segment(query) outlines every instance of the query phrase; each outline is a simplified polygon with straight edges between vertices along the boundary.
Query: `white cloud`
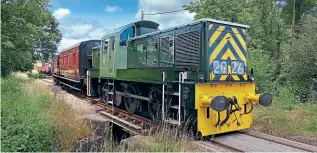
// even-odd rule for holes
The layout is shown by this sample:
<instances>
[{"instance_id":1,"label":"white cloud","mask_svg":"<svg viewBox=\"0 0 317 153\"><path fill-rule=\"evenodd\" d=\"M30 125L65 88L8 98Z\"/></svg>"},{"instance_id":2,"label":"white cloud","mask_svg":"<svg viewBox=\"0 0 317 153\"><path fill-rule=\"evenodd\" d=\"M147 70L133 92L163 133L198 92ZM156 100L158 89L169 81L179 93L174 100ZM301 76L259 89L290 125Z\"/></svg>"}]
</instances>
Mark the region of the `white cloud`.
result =
<instances>
[{"instance_id":1,"label":"white cloud","mask_svg":"<svg viewBox=\"0 0 317 153\"><path fill-rule=\"evenodd\" d=\"M58 9L53 12L53 17L54 15L56 19L61 19L66 16L70 14L71 13L69 9L61 8Z\"/></svg>"},{"instance_id":2,"label":"white cloud","mask_svg":"<svg viewBox=\"0 0 317 153\"><path fill-rule=\"evenodd\" d=\"M106 34L107 30L103 28L97 28L95 29L89 33L89 37L93 39L99 39L104 35Z\"/></svg>"},{"instance_id":3,"label":"white cloud","mask_svg":"<svg viewBox=\"0 0 317 153\"><path fill-rule=\"evenodd\" d=\"M62 39L59 46L58 47L58 51L62 51L62 50L74 45L82 41L89 40L87 39L76 39L62 38Z\"/></svg>"},{"instance_id":4,"label":"white cloud","mask_svg":"<svg viewBox=\"0 0 317 153\"><path fill-rule=\"evenodd\" d=\"M139 0L139 7L136 16L137 19L140 19L140 14L141 10L143 10L145 14L151 14L161 12L165 12L183 9L183 6L190 3L191 0L159 0L161 1L155 0ZM155 21L161 24L159 28L165 28L178 25L178 24L187 23L193 21L195 14L196 13L189 13L189 12L185 10L183 11L165 14L151 15L145 15L144 18L146 20L150 20Z\"/></svg>"},{"instance_id":5,"label":"white cloud","mask_svg":"<svg viewBox=\"0 0 317 153\"><path fill-rule=\"evenodd\" d=\"M107 5L105 9L106 12L113 13L117 11L122 11L122 8L115 6L113 6Z\"/></svg>"},{"instance_id":6,"label":"white cloud","mask_svg":"<svg viewBox=\"0 0 317 153\"><path fill-rule=\"evenodd\" d=\"M66 34L67 37L70 38L75 39L79 39L85 37L93 30L94 26L91 24L76 24L74 25L73 25L65 27L67 33Z\"/></svg>"},{"instance_id":7,"label":"white cloud","mask_svg":"<svg viewBox=\"0 0 317 153\"><path fill-rule=\"evenodd\" d=\"M98 35L97 37L96 34L92 36L90 36L90 33L94 31L94 26L91 24L86 24L82 23L81 25L80 23L70 26L62 26L63 30L62 29L63 37L58 48L58 51L60 51L73 45L82 41L88 40L91 39L98 39Z\"/></svg>"},{"instance_id":8,"label":"white cloud","mask_svg":"<svg viewBox=\"0 0 317 153\"><path fill-rule=\"evenodd\" d=\"M63 35L62 39L58 47L58 52L62 51L62 50L82 41L90 40L95 39L99 39L109 31L115 28L115 24L107 24L107 26L105 26L106 21L101 20L99 21L94 20L92 21L82 20L78 18L74 18L74 20L71 19L67 20L62 20L60 23L59 28L61 31Z\"/></svg>"}]
</instances>

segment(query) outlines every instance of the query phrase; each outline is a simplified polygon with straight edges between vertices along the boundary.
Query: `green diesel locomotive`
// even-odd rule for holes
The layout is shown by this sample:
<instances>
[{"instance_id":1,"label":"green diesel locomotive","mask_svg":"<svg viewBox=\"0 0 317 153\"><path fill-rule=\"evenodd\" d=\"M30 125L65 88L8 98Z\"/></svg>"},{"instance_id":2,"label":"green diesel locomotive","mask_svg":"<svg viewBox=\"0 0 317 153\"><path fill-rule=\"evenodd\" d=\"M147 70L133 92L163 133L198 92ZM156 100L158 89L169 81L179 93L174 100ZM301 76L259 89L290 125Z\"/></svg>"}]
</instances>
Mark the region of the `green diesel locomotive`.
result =
<instances>
[{"instance_id":1,"label":"green diesel locomotive","mask_svg":"<svg viewBox=\"0 0 317 153\"><path fill-rule=\"evenodd\" d=\"M259 103L264 106L270 105L273 97L269 94L255 94L255 84L247 68L247 48L246 31L249 27L245 25L209 19L202 19L191 23L163 30L158 29L159 24L151 21L137 21L121 27L102 37L100 46L94 47L89 57L90 68L86 70L87 74L83 84L88 96L95 97L100 97L105 104L121 108L135 114L150 118L154 121L160 121L171 124L179 125L187 123L195 130L204 136L238 130L249 128L251 124L253 104Z\"/></svg>"}]
</instances>

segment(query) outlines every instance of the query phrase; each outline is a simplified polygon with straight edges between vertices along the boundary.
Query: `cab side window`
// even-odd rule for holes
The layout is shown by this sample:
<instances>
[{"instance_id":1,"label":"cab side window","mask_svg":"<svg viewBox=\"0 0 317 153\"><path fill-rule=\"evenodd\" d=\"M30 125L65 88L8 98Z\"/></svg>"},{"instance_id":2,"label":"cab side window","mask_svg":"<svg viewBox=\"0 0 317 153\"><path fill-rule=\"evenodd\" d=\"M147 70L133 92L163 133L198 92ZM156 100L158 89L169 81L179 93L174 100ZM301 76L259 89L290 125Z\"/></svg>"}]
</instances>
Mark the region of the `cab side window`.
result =
<instances>
[{"instance_id":1,"label":"cab side window","mask_svg":"<svg viewBox=\"0 0 317 153\"><path fill-rule=\"evenodd\" d=\"M108 40L104 40L102 45L103 47L103 51L106 52L108 51Z\"/></svg>"},{"instance_id":2,"label":"cab side window","mask_svg":"<svg viewBox=\"0 0 317 153\"><path fill-rule=\"evenodd\" d=\"M128 28L123 31L120 35L120 46L126 46L126 42L129 38L133 38L135 35L135 28L136 27L132 26Z\"/></svg>"},{"instance_id":3,"label":"cab side window","mask_svg":"<svg viewBox=\"0 0 317 153\"><path fill-rule=\"evenodd\" d=\"M109 41L110 41L109 48L110 51L114 51L115 47L115 37L111 37Z\"/></svg>"}]
</instances>

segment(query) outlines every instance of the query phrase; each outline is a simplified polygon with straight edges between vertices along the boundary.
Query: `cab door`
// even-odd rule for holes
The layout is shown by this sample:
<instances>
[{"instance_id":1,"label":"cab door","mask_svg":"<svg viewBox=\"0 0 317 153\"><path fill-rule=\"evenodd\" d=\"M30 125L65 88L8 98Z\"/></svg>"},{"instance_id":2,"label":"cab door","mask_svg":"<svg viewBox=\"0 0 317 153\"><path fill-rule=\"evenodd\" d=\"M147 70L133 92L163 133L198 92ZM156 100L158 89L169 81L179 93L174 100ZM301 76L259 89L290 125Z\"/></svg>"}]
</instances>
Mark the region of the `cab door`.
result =
<instances>
[{"instance_id":1,"label":"cab door","mask_svg":"<svg viewBox=\"0 0 317 153\"><path fill-rule=\"evenodd\" d=\"M114 66L115 58L115 48L116 46L115 41L115 37L113 36L111 37L110 37L109 41L109 45L108 60L108 74L110 74L110 75L115 73L115 64Z\"/></svg>"},{"instance_id":2,"label":"cab door","mask_svg":"<svg viewBox=\"0 0 317 153\"><path fill-rule=\"evenodd\" d=\"M108 73L108 57L109 47L108 45L109 39L103 39L102 42L101 48L102 47L100 50L100 75L101 77L105 77Z\"/></svg>"}]
</instances>

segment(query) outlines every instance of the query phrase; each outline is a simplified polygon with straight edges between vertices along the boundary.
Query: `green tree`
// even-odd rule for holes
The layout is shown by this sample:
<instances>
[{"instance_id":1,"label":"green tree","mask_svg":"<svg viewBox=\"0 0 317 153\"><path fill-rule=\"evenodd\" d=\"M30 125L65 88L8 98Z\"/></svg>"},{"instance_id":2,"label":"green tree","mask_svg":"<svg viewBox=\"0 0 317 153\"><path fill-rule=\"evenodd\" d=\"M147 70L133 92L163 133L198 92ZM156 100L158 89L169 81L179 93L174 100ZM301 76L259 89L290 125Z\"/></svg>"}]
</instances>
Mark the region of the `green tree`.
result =
<instances>
[{"instance_id":1,"label":"green tree","mask_svg":"<svg viewBox=\"0 0 317 153\"><path fill-rule=\"evenodd\" d=\"M295 24L299 23L300 19L301 21L302 16L308 15L316 13L317 1L317 0L278 0L278 2L284 4L283 9L283 18L284 18L286 23L290 25L292 24L294 12L294 1L295 3Z\"/></svg>"},{"instance_id":2,"label":"green tree","mask_svg":"<svg viewBox=\"0 0 317 153\"><path fill-rule=\"evenodd\" d=\"M279 89L283 88L287 91L292 91L295 95L299 96L301 101L306 101L309 97L312 79L317 77L317 69L315 64L317 59L317 39L316 0L295 0L295 8L296 16L295 21L298 28L295 38L291 33L292 29L291 25L293 18L294 0L239 0L235 1L223 0L202 0L189 3L191 4L183 7L192 12L196 12L195 19L207 18L211 18L215 19L241 23L250 25L248 32L248 67L253 67L255 70L255 78L257 82L257 88L261 91L270 91L279 94Z\"/></svg>"},{"instance_id":3,"label":"green tree","mask_svg":"<svg viewBox=\"0 0 317 153\"><path fill-rule=\"evenodd\" d=\"M283 54L280 47L287 37L287 33L286 28L281 17L281 11L275 1L271 0L239 0L235 1L227 0L201 0L199 1L191 2L190 4L184 7L188 10L196 13L195 19L210 18L240 23L250 25L251 28L248 31L248 43L249 67L254 67L256 80L263 83L263 84L259 86L261 91L270 89L272 87L266 83L276 81L280 73Z\"/></svg>"},{"instance_id":4,"label":"green tree","mask_svg":"<svg viewBox=\"0 0 317 153\"><path fill-rule=\"evenodd\" d=\"M58 44L61 38L61 35L57 28L58 24L57 20L53 17L51 13L48 9L48 0L17 0L19 1L11 0L1 0L1 48L2 46L1 55L1 76L5 76L15 71L26 71L32 69L32 63L34 59L35 51L37 49L44 55L45 55L43 51L47 51L51 53L56 52L56 44Z\"/></svg>"},{"instance_id":5,"label":"green tree","mask_svg":"<svg viewBox=\"0 0 317 153\"><path fill-rule=\"evenodd\" d=\"M283 72L284 76L283 77L286 81L286 83L291 84L292 90L295 94L299 96L302 103L308 100L310 92L312 85L312 79L317 78L317 68L315 64L317 60L317 34L316 36L317 30L317 22L316 18L310 15L308 15L303 17L299 24L301 32L298 34L298 38L294 38L290 39L288 44L283 47L288 56L287 56L285 61L283 65Z\"/></svg>"}]
</instances>

